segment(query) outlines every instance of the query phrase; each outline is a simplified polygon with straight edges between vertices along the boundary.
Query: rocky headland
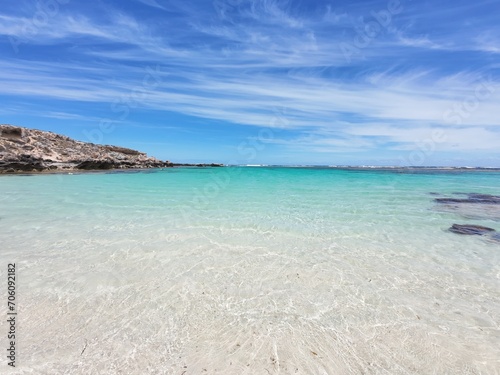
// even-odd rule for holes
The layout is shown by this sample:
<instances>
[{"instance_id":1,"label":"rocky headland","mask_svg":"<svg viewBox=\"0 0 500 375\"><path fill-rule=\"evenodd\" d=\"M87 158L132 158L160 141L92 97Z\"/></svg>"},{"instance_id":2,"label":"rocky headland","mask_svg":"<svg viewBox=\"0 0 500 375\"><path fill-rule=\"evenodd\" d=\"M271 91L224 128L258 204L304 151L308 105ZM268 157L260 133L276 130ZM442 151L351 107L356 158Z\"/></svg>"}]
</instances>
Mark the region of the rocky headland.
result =
<instances>
[{"instance_id":1,"label":"rocky headland","mask_svg":"<svg viewBox=\"0 0 500 375\"><path fill-rule=\"evenodd\" d=\"M159 160L142 152L127 148L108 145L100 145L74 140L68 137L50 132L9 125L0 125L0 173L38 172L49 171L95 170L156 168L182 166L222 166L218 164L178 164Z\"/></svg>"}]
</instances>

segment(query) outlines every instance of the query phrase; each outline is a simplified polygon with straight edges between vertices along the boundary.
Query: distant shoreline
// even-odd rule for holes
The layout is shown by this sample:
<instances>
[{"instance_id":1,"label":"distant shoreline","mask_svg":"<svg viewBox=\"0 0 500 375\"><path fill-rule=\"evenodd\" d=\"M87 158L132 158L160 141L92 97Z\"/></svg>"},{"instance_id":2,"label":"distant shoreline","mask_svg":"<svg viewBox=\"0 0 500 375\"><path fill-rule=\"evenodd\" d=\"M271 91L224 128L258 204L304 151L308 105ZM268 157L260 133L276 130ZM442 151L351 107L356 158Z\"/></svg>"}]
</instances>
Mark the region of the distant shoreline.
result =
<instances>
[{"instance_id":1,"label":"distant shoreline","mask_svg":"<svg viewBox=\"0 0 500 375\"><path fill-rule=\"evenodd\" d=\"M181 168L216 168L225 167L225 165L216 163L204 164L185 164L183 163L179 164L175 163L172 165L162 167L142 168L122 168L100 169L47 169L39 171L34 170L32 171L24 171L6 172L0 173L0 176L17 176L22 175L26 176L45 175L61 175L59 174L68 175L93 174L109 174L132 173L138 173L142 172L146 173L161 170Z\"/></svg>"},{"instance_id":2,"label":"distant shoreline","mask_svg":"<svg viewBox=\"0 0 500 375\"><path fill-rule=\"evenodd\" d=\"M228 165L228 167L258 168L287 168L320 169L349 170L347 171L391 171L395 172L402 171L413 171L417 172L436 171L472 171L470 172L479 171L491 172L500 171L500 167L468 167L464 166L460 167L427 166L422 167L418 166L350 166L306 165Z\"/></svg>"},{"instance_id":3,"label":"distant shoreline","mask_svg":"<svg viewBox=\"0 0 500 375\"><path fill-rule=\"evenodd\" d=\"M227 165L215 163L200 163L196 164L182 163L173 163L168 166L147 168L123 168L101 169L62 169L52 170L48 169L40 171L20 171L5 173L0 173L0 176L17 176L52 175L61 174L68 175L91 174L114 174L137 173L152 173L157 171L180 168L242 168L283 169L294 169L326 170L324 169L357 172L388 172L404 174L435 173L454 173L495 172L500 172L500 168L476 167L411 167L391 167L387 166L381 167L349 166L350 167L340 166L296 166L274 165L264 165L260 166L254 165Z\"/></svg>"}]
</instances>

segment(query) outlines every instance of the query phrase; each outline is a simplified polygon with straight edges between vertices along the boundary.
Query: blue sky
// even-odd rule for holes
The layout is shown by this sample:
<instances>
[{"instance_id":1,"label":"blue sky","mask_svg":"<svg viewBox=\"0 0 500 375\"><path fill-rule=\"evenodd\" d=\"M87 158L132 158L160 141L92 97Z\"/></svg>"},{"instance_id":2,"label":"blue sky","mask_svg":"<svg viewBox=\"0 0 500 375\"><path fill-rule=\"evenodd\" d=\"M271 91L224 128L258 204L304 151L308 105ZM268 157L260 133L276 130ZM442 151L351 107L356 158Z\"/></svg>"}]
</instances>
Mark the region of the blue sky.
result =
<instances>
[{"instance_id":1,"label":"blue sky","mask_svg":"<svg viewBox=\"0 0 500 375\"><path fill-rule=\"evenodd\" d=\"M0 18L0 122L63 133L78 140L132 147L160 158L180 162L216 162L242 164L300 164L447 165L500 166L500 3L496 0L417 1L413 0L364 1L332 1L220 0L210 1L152 0L92 1L60 0L20 1L3 3Z\"/></svg>"}]
</instances>

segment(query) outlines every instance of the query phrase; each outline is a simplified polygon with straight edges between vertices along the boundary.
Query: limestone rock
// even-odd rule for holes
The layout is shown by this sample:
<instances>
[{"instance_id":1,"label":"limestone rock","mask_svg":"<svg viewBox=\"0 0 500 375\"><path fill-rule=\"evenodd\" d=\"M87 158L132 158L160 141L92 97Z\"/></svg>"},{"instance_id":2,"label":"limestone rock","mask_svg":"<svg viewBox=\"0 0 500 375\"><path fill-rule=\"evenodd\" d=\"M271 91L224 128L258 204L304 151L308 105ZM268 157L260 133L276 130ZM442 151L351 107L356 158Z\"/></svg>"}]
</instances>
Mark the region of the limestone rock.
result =
<instances>
[{"instance_id":1,"label":"limestone rock","mask_svg":"<svg viewBox=\"0 0 500 375\"><path fill-rule=\"evenodd\" d=\"M100 145L73 140L68 137L49 132L8 125L0 125L0 173L25 172L52 170L70 170L74 169L89 170L98 169L96 170L136 168L172 167L172 163L162 161L138 151L122 147L107 145Z\"/></svg>"}]
</instances>

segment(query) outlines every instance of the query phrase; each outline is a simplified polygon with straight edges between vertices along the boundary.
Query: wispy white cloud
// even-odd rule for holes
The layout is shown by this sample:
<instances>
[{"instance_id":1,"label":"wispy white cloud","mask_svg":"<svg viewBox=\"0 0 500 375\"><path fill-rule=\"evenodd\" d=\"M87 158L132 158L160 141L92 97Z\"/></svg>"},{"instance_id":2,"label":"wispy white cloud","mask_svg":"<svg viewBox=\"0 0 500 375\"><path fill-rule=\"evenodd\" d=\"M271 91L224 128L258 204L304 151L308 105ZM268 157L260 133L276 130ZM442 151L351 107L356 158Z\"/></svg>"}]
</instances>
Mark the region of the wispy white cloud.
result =
<instances>
[{"instance_id":1,"label":"wispy white cloud","mask_svg":"<svg viewBox=\"0 0 500 375\"><path fill-rule=\"evenodd\" d=\"M485 31L476 37L475 41L477 45L477 49L482 51L489 52L497 54L500 53L500 29L496 30L489 30Z\"/></svg>"},{"instance_id":2,"label":"wispy white cloud","mask_svg":"<svg viewBox=\"0 0 500 375\"><path fill-rule=\"evenodd\" d=\"M73 41L77 38L89 38L86 43L90 43L91 38L109 43L120 43L143 46L152 44L159 41L150 36L145 28L135 19L122 13L114 13L107 22L101 22L97 23L85 16L81 15L70 15L62 13L57 13L49 22L39 25L36 22L33 17L9 16L4 16L0 15L0 20L3 21L0 27L0 35L5 35L13 37L33 45L42 44L57 44L66 41Z\"/></svg>"},{"instance_id":3,"label":"wispy white cloud","mask_svg":"<svg viewBox=\"0 0 500 375\"><path fill-rule=\"evenodd\" d=\"M402 14L392 22L393 31L378 34L350 64L338 44L351 41L356 32L355 21L361 17L368 21L372 10L380 10L378 3L362 11L356 7L354 12L325 4L305 15L296 10L296 2L271 0L231 2L225 14L217 13L213 6L176 1L136 0L154 12L177 14L176 18L151 17L151 22L145 22L124 11L118 11L96 17L63 10L51 19L51 27L39 28L37 37L25 42L32 46L62 47L63 59L46 58L40 55L32 59L11 58L0 61L0 95L12 101L21 98L32 100L51 100L56 103L117 103L135 90L142 90L147 67L160 67L160 84L152 90L148 90L140 104L143 108L172 112L241 125L273 127L276 107L287 107L287 121L284 126L297 134L294 138L276 137L274 144L322 152L376 149L390 143L387 147L400 150L412 149L415 139L424 139L435 126L447 130L450 138L440 145L443 149L491 150L498 140L500 89L500 78L491 68L493 62L477 59L475 65L451 61L440 61L426 53L499 53L494 26L487 25L474 37L446 26L440 34L422 32L418 22L424 14ZM25 34L23 27L32 20L21 15L0 15L0 35L22 38ZM46 115L61 119L85 120L85 116L51 108Z\"/></svg>"},{"instance_id":4,"label":"wispy white cloud","mask_svg":"<svg viewBox=\"0 0 500 375\"><path fill-rule=\"evenodd\" d=\"M164 10L166 10L166 8L160 4L155 0L135 0L141 3L149 6L152 7Z\"/></svg>"}]
</instances>

